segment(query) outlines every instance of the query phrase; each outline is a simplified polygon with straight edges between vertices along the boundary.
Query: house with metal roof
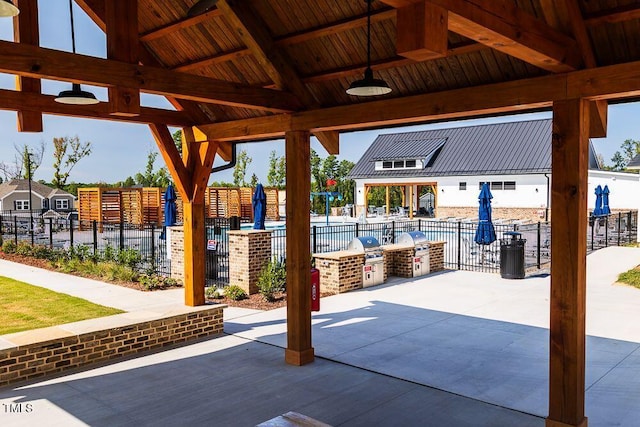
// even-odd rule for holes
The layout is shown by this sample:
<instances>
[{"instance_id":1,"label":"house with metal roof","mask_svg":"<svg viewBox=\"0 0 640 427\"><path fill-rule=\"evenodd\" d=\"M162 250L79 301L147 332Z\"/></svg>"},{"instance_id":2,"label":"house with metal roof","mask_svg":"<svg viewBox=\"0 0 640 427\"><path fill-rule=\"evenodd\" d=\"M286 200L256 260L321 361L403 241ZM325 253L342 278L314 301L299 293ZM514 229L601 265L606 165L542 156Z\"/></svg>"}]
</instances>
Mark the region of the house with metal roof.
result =
<instances>
[{"instance_id":1,"label":"house with metal roof","mask_svg":"<svg viewBox=\"0 0 640 427\"><path fill-rule=\"evenodd\" d=\"M22 211L29 212L29 209L47 211L52 210L58 212L68 212L74 208L74 203L75 197L71 194L65 191L59 189L53 188L36 181L31 181L31 196L29 193L29 181L26 179L15 179L1 184L0 185L0 212L12 212L19 213Z\"/></svg>"},{"instance_id":2,"label":"house with metal roof","mask_svg":"<svg viewBox=\"0 0 640 427\"><path fill-rule=\"evenodd\" d=\"M358 215L363 211L392 214L394 206L372 209L367 197L374 187L402 187L404 210L409 214L443 217L473 217L477 216L478 196L482 183L489 182L493 196L492 205L494 218L544 220L549 218L550 201L552 120L545 119L402 133L379 135L350 172L349 177L356 182L356 202ZM640 183L636 174L605 171L600 168L593 145L589 146L589 207L595 203L594 189L598 185L608 185L611 194L612 208L620 210L638 209L640 201L636 200Z\"/></svg>"}]
</instances>

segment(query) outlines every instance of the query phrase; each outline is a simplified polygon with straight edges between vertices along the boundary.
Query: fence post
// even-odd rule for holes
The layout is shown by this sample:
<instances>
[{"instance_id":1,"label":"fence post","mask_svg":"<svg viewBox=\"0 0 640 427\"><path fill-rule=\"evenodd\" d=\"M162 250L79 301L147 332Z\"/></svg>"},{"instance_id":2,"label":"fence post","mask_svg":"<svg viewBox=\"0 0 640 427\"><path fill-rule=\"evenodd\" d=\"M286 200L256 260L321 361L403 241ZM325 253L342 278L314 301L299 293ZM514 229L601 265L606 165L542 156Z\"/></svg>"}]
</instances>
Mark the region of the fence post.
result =
<instances>
[{"instance_id":1,"label":"fence post","mask_svg":"<svg viewBox=\"0 0 640 427\"><path fill-rule=\"evenodd\" d=\"M49 246L52 250L53 246L53 218L49 218L49 240L50 244Z\"/></svg>"},{"instance_id":2,"label":"fence post","mask_svg":"<svg viewBox=\"0 0 640 427\"><path fill-rule=\"evenodd\" d=\"M3 217L4 216L0 215L0 243L3 243Z\"/></svg>"},{"instance_id":3,"label":"fence post","mask_svg":"<svg viewBox=\"0 0 640 427\"><path fill-rule=\"evenodd\" d=\"M18 242L18 231L17 218L18 217L14 216L14 227L15 243L17 246Z\"/></svg>"},{"instance_id":4,"label":"fence post","mask_svg":"<svg viewBox=\"0 0 640 427\"><path fill-rule=\"evenodd\" d=\"M594 215L592 218L591 231L591 250L593 253L594 247L594 231L597 219Z\"/></svg>"},{"instance_id":5,"label":"fence post","mask_svg":"<svg viewBox=\"0 0 640 427\"><path fill-rule=\"evenodd\" d=\"M456 269L460 270L461 268L461 231L462 225L461 221L458 221L458 225L457 230L458 233L457 238L457 262L458 268Z\"/></svg>"},{"instance_id":6,"label":"fence post","mask_svg":"<svg viewBox=\"0 0 640 427\"><path fill-rule=\"evenodd\" d=\"M313 253L317 253L317 227L315 224L312 228L312 241Z\"/></svg>"},{"instance_id":7,"label":"fence post","mask_svg":"<svg viewBox=\"0 0 640 427\"><path fill-rule=\"evenodd\" d=\"M617 227L618 238L617 239L617 246L620 246L621 242L621 212L618 212Z\"/></svg>"},{"instance_id":8,"label":"fence post","mask_svg":"<svg viewBox=\"0 0 640 427\"><path fill-rule=\"evenodd\" d=\"M74 231L74 225L73 216L70 216L69 219L69 229L70 243L70 247L73 247L74 243L74 234L73 229Z\"/></svg>"},{"instance_id":9,"label":"fence post","mask_svg":"<svg viewBox=\"0 0 640 427\"><path fill-rule=\"evenodd\" d=\"M632 243L631 237L632 233L631 234L632 226L631 222L632 218L632 213L630 210L627 214L627 227L629 238L629 242L627 243ZM636 231L637 229L637 223L636 225ZM637 218L636 216L636 220L637 222Z\"/></svg>"},{"instance_id":10,"label":"fence post","mask_svg":"<svg viewBox=\"0 0 640 427\"><path fill-rule=\"evenodd\" d=\"M121 220L119 224L119 247L120 251L123 251L124 249L124 222Z\"/></svg>"},{"instance_id":11,"label":"fence post","mask_svg":"<svg viewBox=\"0 0 640 427\"><path fill-rule=\"evenodd\" d=\"M151 222L151 260L154 271L155 271L156 260L155 259L155 236L154 238L155 232L155 224ZM215 231L214 233L214 239L215 237Z\"/></svg>"},{"instance_id":12,"label":"fence post","mask_svg":"<svg viewBox=\"0 0 640 427\"><path fill-rule=\"evenodd\" d=\"M395 220L393 220L392 223L392 230L391 243L395 243L395 237L396 233Z\"/></svg>"},{"instance_id":13,"label":"fence post","mask_svg":"<svg viewBox=\"0 0 640 427\"><path fill-rule=\"evenodd\" d=\"M359 223L355 223L355 237L359 237Z\"/></svg>"},{"instance_id":14,"label":"fence post","mask_svg":"<svg viewBox=\"0 0 640 427\"><path fill-rule=\"evenodd\" d=\"M97 254L97 222L98 221L94 220L92 222L92 227L93 247L93 252L94 258Z\"/></svg>"},{"instance_id":15,"label":"fence post","mask_svg":"<svg viewBox=\"0 0 640 427\"><path fill-rule=\"evenodd\" d=\"M422 223L421 218L418 218L418 230L421 231L422 231Z\"/></svg>"},{"instance_id":16,"label":"fence post","mask_svg":"<svg viewBox=\"0 0 640 427\"><path fill-rule=\"evenodd\" d=\"M608 223L609 215L605 216L605 247L608 247Z\"/></svg>"},{"instance_id":17,"label":"fence post","mask_svg":"<svg viewBox=\"0 0 640 427\"><path fill-rule=\"evenodd\" d=\"M541 225L540 220L537 225L537 255L536 253L537 261L537 268L540 269L541 267Z\"/></svg>"}]
</instances>

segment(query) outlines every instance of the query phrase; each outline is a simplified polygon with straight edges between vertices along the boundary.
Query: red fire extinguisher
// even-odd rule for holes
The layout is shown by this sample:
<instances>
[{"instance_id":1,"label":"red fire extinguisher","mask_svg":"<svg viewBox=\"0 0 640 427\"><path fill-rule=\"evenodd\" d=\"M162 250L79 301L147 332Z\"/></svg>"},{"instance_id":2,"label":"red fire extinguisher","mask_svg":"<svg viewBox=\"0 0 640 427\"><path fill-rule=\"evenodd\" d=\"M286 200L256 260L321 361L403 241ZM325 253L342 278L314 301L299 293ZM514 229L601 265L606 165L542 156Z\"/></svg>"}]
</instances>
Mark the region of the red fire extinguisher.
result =
<instances>
[{"instance_id":1,"label":"red fire extinguisher","mask_svg":"<svg viewBox=\"0 0 640 427\"><path fill-rule=\"evenodd\" d=\"M318 269L312 267L311 272L311 311L320 311L320 273Z\"/></svg>"}]
</instances>

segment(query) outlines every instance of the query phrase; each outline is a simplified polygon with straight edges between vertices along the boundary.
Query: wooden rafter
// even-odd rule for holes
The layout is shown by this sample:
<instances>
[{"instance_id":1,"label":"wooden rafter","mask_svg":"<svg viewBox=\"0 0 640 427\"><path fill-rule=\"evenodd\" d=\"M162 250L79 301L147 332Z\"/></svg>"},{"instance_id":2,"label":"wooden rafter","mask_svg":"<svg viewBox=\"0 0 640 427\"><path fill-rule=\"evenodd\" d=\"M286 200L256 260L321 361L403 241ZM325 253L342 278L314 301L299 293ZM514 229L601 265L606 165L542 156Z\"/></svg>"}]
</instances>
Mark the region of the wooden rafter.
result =
<instances>
[{"instance_id":1,"label":"wooden rafter","mask_svg":"<svg viewBox=\"0 0 640 427\"><path fill-rule=\"evenodd\" d=\"M221 15L220 11L218 9L214 9L207 12L191 17L187 17L152 30L140 35L140 41L145 43L152 41L170 34L195 25Z\"/></svg>"},{"instance_id":2,"label":"wooden rafter","mask_svg":"<svg viewBox=\"0 0 640 427\"><path fill-rule=\"evenodd\" d=\"M39 40L38 7L37 0L21 0L16 4L22 11L13 19L14 35L14 41L25 44L39 46ZM18 109L17 113L18 117L18 131L23 132L42 132L43 128L42 114L38 111L31 111ZM40 79L20 76L16 76L16 89L23 93L36 94L40 94L41 90L41 83Z\"/></svg>"},{"instance_id":3,"label":"wooden rafter","mask_svg":"<svg viewBox=\"0 0 640 427\"><path fill-rule=\"evenodd\" d=\"M300 107L296 98L287 92L244 86L214 79L152 67L131 64L32 46L25 46L10 42L0 41L0 71L23 76L71 81L102 86L120 85L125 87L136 88L141 91L191 100L277 112L293 111Z\"/></svg>"},{"instance_id":4,"label":"wooden rafter","mask_svg":"<svg viewBox=\"0 0 640 427\"><path fill-rule=\"evenodd\" d=\"M629 21L635 19L640 19L640 6L638 2L606 10L588 15L585 18L585 24L590 27L605 24L610 24Z\"/></svg>"},{"instance_id":5,"label":"wooden rafter","mask_svg":"<svg viewBox=\"0 0 640 427\"><path fill-rule=\"evenodd\" d=\"M75 117L79 117L106 120L111 120L145 124L154 123L162 123L172 126L191 126L196 124L185 112L146 107L141 107L139 116L115 116L110 114L110 107L108 103L103 102L93 105L78 106L58 103L53 100L56 96L22 92L0 89L0 109L5 110L30 112Z\"/></svg>"}]
</instances>

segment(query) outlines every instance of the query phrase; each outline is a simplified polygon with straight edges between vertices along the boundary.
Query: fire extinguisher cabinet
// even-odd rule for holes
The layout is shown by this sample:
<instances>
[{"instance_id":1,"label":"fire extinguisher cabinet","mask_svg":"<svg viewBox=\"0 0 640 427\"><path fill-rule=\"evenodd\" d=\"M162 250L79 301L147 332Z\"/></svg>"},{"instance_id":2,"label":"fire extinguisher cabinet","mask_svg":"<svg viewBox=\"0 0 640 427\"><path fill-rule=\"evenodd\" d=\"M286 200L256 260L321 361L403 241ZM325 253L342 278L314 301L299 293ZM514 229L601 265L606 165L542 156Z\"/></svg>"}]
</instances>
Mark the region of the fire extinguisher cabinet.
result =
<instances>
[{"instance_id":1,"label":"fire extinguisher cabinet","mask_svg":"<svg viewBox=\"0 0 640 427\"><path fill-rule=\"evenodd\" d=\"M320 311L320 273L318 269L312 267L311 272L311 311Z\"/></svg>"}]
</instances>

